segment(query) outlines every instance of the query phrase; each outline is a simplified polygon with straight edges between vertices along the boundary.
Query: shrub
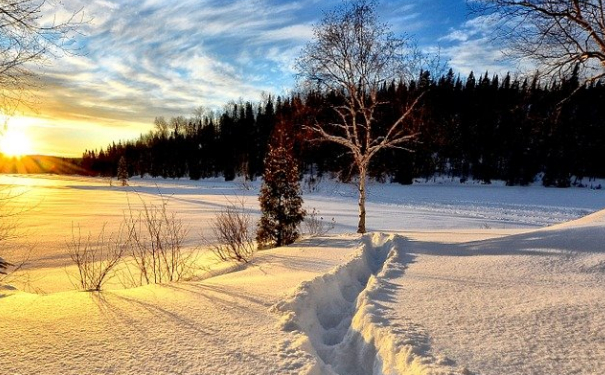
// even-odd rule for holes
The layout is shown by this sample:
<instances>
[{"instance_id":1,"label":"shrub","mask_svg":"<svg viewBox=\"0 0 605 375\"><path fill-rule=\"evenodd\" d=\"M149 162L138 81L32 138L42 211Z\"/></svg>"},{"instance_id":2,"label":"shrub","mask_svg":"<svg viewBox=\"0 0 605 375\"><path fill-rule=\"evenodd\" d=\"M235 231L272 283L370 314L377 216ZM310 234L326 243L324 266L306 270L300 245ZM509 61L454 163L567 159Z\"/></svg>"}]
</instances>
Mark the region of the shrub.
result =
<instances>
[{"instance_id":1,"label":"shrub","mask_svg":"<svg viewBox=\"0 0 605 375\"><path fill-rule=\"evenodd\" d=\"M77 286L81 289L87 291L100 291L105 283L113 276L113 272L115 268L122 259L125 253L126 241L122 239L121 230L119 235L115 236L111 235L107 238L105 236L105 225L95 241L90 233L83 239L79 227L76 235L75 231L72 227L72 242L68 243L69 255L71 259L78 269L77 282Z\"/></svg>"},{"instance_id":2,"label":"shrub","mask_svg":"<svg viewBox=\"0 0 605 375\"><path fill-rule=\"evenodd\" d=\"M179 281L193 272L195 263L195 252L185 253L184 248L184 241L188 232L179 218L173 213L169 213L166 208L167 202L162 198L161 206L143 203L143 209L135 212L131 209L125 220L129 235L128 239L129 249L137 274L130 273L133 286Z\"/></svg>"},{"instance_id":3,"label":"shrub","mask_svg":"<svg viewBox=\"0 0 605 375\"><path fill-rule=\"evenodd\" d=\"M143 209L137 211L130 209L117 235L105 236L105 226L95 241L90 234L84 239L78 227L78 232L72 231L72 241L68 245L70 258L78 268L77 284L82 290L93 291L100 291L105 283L118 274L124 287L136 287L141 285L180 281L195 271L196 251L185 252L184 245L187 231L174 213L169 213L166 208L167 202L163 199L161 206L143 203Z\"/></svg>"},{"instance_id":4,"label":"shrub","mask_svg":"<svg viewBox=\"0 0 605 375\"><path fill-rule=\"evenodd\" d=\"M304 226L306 234L311 237L315 237L322 236L326 234L334 228L336 224L334 217L328 222L324 220L323 216L321 216L319 210L313 208L311 212L306 215L303 221Z\"/></svg>"},{"instance_id":5,"label":"shrub","mask_svg":"<svg viewBox=\"0 0 605 375\"><path fill-rule=\"evenodd\" d=\"M128 165L125 157L121 156L118 163L117 176L117 178L120 182L121 186L127 186L129 182L127 182L129 177L128 170Z\"/></svg>"},{"instance_id":6,"label":"shrub","mask_svg":"<svg viewBox=\"0 0 605 375\"><path fill-rule=\"evenodd\" d=\"M253 235L251 232L252 221L250 213L246 210L242 200L240 208L232 204L216 216L212 224L212 230L217 242L210 245L210 249L220 261L235 261L243 263L248 263L253 257L255 248Z\"/></svg>"}]
</instances>

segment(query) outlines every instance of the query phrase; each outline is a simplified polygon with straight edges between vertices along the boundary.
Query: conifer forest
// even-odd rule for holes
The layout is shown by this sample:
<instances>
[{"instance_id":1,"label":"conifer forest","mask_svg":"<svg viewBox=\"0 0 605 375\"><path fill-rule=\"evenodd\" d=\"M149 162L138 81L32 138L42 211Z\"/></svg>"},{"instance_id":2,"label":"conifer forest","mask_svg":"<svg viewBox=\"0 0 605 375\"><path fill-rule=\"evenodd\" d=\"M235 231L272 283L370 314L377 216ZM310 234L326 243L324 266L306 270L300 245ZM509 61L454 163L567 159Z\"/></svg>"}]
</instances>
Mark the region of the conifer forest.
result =
<instances>
[{"instance_id":1,"label":"conifer forest","mask_svg":"<svg viewBox=\"0 0 605 375\"><path fill-rule=\"evenodd\" d=\"M465 79L450 71L435 78L426 70L410 83L396 82L384 84L379 93L385 103L375 115L378 124L387 124L410 99L424 93L405 127L415 138L401 149L382 150L372 161L369 175L377 180L410 184L416 179L430 179L435 176L446 176L463 182L471 178L486 183L501 179L508 185L528 185L539 177L545 186L568 187L583 179L605 177L602 146L605 142L605 127L601 120L605 117L605 86L599 81L584 85L575 75L563 80L544 82L537 78L489 75L489 71L476 77L472 72ZM126 160L128 175L149 175L154 177L199 179L222 176L228 181L240 175L252 180L262 175L264 159L272 139L277 133L291 140L294 156L299 165L300 174L319 178L327 174L346 181L356 176L348 151L335 143L322 142L307 127L317 121L329 122L338 114L332 109L343 100L341 93L308 91L284 97L266 96L262 102L231 102L218 112L200 111L193 117L156 118L153 130L138 139L111 144L106 149L85 151L82 160L82 170L94 175L117 176L120 157Z\"/></svg>"}]
</instances>

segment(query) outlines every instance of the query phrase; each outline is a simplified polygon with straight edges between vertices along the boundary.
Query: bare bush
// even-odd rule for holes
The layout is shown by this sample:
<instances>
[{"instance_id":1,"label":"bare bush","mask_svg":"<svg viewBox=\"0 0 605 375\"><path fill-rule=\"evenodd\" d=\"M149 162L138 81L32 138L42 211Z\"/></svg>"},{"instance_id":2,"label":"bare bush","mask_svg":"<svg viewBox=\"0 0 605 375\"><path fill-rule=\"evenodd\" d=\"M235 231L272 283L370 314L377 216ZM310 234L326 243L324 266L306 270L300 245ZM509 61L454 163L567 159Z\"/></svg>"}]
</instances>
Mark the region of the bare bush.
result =
<instances>
[{"instance_id":1,"label":"bare bush","mask_svg":"<svg viewBox=\"0 0 605 375\"><path fill-rule=\"evenodd\" d=\"M79 226L77 232L72 227L72 242L68 243L69 255L71 259L78 269L77 282L77 286L81 289L87 291L100 291L105 283L113 276L113 272L116 267L123 258L126 252L126 242L122 237L122 230L116 237L112 234L108 237L105 236L105 225L95 240L90 233L83 239Z\"/></svg>"},{"instance_id":2,"label":"bare bush","mask_svg":"<svg viewBox=\"0 0 605 375\"><path fill-rule=\"evenodd\" d=\"M141 210L130 209L117 235L112 234L105 237L105 226L95 241L90 233L84 239L79 231L72 230L72 241L68 245L70 257L78 269L77 282L79 288L91 291L99 291L108 280L117 275L124 287L135 287L147 284L180 281L195 271L196 251L184 252L184 241L188 232L174 213L169 213L166 208L167 202L163 199L161 206L149 205L144 202Z\"/></svg>"},{"instance_id":3,"label":"bare bush","mask_svg":"<svg viewBox=\"0 0 605 375\"><path fill-rule=\"evenodd\" d=\"M324 218L316 208L312 208L311 212L307 214L303 222L306 234L311 237L315 237L322 236L334 229L336 222L333 217L328 223Z\"/></svg>"},{"instance_id":4,"label":"bare bush","mask_svg":"<svg viewBox=\"0 0 605 375\"><path fill-rule=\"evenodd\" d=\"M250 213L246 210L242 201L239 206L232 204L225 209L216 216L212 224L212 231L217 241L210 245L211 250L220 261L235 261L243 263L247 263L252 259L255 249L254 236L251 230L253 226L252 219Z\"/></svg>"},{"instance_id":5,"label":"bare bush","mask_svg":"<svg viewBox=\"0 0 605 375\"><path fill-rule=\"evenodd\" d=\"M180 281L193 272L195 263L195 252L184 252L184 241L188 232L179 218L173 213L169 213L166 208L167 203L163 198L161 206L143 203L143 209L135 212L131 209L125 220L128 229L129 237L128 243L134 266L136 270L134 274L128 266L130 273L130 282L133 286L158 283Z\"/></svg>"},{"instance_id":6,"label":"bare bush","mask_svg":"<svg viewBox=\"0 0 605 375\"><path fill-rule=\"evenodd\" d=\"M16 238L16 231L18 223L16 219L18 214L19 214L24 210L19 210L9 204L10 201L19 197L23 193L14 193L10 187L0 188L0 243Z\"/></svg>"},{"instance_id":7,"label":"bare bush","mask_svg":"<svg viewBox=\"0 0 605 375\"><path fill-rule=\"evenodd\" d=\"M6 211L6 200L9 199L8 195L3 195L0 199L0 244L4 244L10 238L14 237L14 234L16 226L14 221L9 219L12 214ZM7 275L8 269L13 265L1 257L0 258L0 275Z\"/></svg>"}]
</instances>

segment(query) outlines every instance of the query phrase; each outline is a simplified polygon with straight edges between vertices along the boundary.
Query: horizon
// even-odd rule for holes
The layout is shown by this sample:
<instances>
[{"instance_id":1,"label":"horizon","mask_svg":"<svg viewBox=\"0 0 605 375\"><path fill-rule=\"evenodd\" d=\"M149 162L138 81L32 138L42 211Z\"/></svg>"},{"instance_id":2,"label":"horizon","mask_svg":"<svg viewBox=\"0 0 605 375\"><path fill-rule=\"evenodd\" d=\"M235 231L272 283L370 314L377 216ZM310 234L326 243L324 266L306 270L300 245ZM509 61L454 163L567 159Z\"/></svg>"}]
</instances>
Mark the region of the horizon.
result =
<instances>
[{"instance_id":1,"label":"horizon","mask_svg":"<svg viewBox=\"0 0 605 375\"><path fill-rule=\"evenodd\" d=\"M227 2L209 1L203 3L184 1L175 6L166 0L152 3L73 0L66 4L63 13L81 9L85 23L81 35L74 38L72 47L80 53L50 60L40 72L41 86L33 92L35 112L27 109L6 120L9 128L25 134L30 142L28 154L64 157L81 157L84 151L104 148L112 142L132 140L152 130L154 117L191 116L196 108L202 106L208 110L217 111L231 101L259 102L263 95L285 96L297 89L293 64L303 46L313 39L313 26L319 22L324 12L332 10L342 2L335 0L324 1L320 8L314 0L281 2L270 0L262 0L253 4L238 0ZM464 76L473 70L494 74L515 73L517 68L504 60L499 48L489 41L488 32L493 20L483 16L470 15L464 0L448 1L383 1L378 9L380 19L388 23L394 33L409 35L425 53L440 50L440 56L458 74ZM48 16L57 10L47 8Z\"/></svg>"}]
</instances>

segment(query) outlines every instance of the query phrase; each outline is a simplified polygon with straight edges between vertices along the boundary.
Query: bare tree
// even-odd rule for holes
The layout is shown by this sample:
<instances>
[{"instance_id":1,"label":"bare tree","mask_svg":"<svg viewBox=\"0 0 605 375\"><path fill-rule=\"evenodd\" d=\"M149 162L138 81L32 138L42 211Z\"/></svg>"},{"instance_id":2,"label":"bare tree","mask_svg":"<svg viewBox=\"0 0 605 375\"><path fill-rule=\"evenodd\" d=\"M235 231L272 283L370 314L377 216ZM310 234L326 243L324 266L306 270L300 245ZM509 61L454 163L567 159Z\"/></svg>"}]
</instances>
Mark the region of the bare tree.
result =
<instances>
[{"instance_id":1,"label":"bare tree","mask_svg":"<svg viewBox=\"0 0 605 375\"><path fill-rule=\"evenodd\" d=\"M204 118L204 117L208 115L208 111L207 110L203 105L199 105L193 109L193 117L196 121L200 121L201 122Z\"/></svg>"},{"instance_id":2,"label":"bare tree","mask_svg":"<svg viewBox=\"0 0 605 375\"><path fill-rule=\"evenodd\" d=\"M358 233L365 233L366 229L365 217L366 183L369 164L372 158L381 150L389 148L400 148L414 137L407 128L406 124L422 95L417 95L391 124L380 130L375 117L380 107L387 104L378 96L380 87L393 81L410 79L419 63L420 56L410 39L406 37L396 37L385 24L379 22L376 13L376 2L365 0L356 0L326 14L321 23L314 29L314 41L307 45L297 63L297 68L304 83L342 96L344 101L342 105L334 106L339 121L334 123L317 123L308 127L321 139L339 144L350 150L359 175L358 187L359 193L359 214Z\"/></svg>"},{"instance_id":3,"label":"bare tree","mask_svg":"<svg viewBox=\"0 0 605 375\"><path fill-rule=\"evenodd\" d=\"M25 260L16 265L1 257L4 256L10 259L10 255L6 254L7 249L10 242L18 237L18 215L24 211L19 209L17 209L8 203L22 194L18 193L13 193L10 188L0 187L0 281L2 281L4 275L6 275L19 269L25 264Z\"/></svg>"},{"instance_id":4,"label":"bare tree","mask_svg":"<svg viewBox=\"0 0 605 375\"><path fill-rule=\"evenodd\" d=\"M50 9L56 12L56 7L63 5L51 3L45 0L0 0L0 109L4 115L10 116L19 105L25 102L25 92L36 84L34 78L38 76L34 69L49 58L72 52L66 47L68 42L76 35L79 27L82 23L82 11L77 11L66 18L48 17Z\"/></svg>"},{"instance_id":5,"label":"bare tree","mask_svg":"<svg viewBox=\"0 0 605 375\"><path fill-rule=\"evenodd\" d=\"M594 81L605 77L605 15L604 2L600 0L483 0L470 3L473 11L483 14L496 14L500 20L499 27L495 28L496 37L504 42L510 49L513 57L533 60L545 74L567 77L577 69L587 81Z\"/></svg>"},{"instance_id":6,"label":"bare tree","mask_svg":"<svg viewBox=\"0 0 605 375\"><path fill-rule=\"evenodd\" d=\"M160 117L155 117L154 121L154 125L155 133L159 136L164 138L168 136L169 129L169 125L165 118L162 116L158 116Z\"/></svg>"},{"instance_id":7,"label":"bare tree","mask_svg":"<svg viewBox=\"0 0 605 375\"><path fill-rule=\"evenodd\" d=\"M184 116L175 116L177 117L172 117L170 120L170 127L173 131L175 136L181 134L184 129L185 131L188 121Z\"/></svg>"},{"instance_id":8,"label":"bare tree","mask_svg":"<svg viewBox=\"0 0 605 375\"><path fill-rule=\"evenodd\" d=\"M72 14L68 17L59 21L55 18L49 18L53 21L45 21L46 11L50 8L45 0L0 0L0 114L3 118L3 122L0 127L0 137L4 136L7 127L6 122L8 117L12 116L19 105L24 103L28 105L26 92L35 85L36 73L33 69L43 63L48 57L58 57L60 53L67 53L66 42L73 37L82 22L80 10ZM0 190L0 244L5 251L5 241L15 237L16 223L14 219L18 211L7 209L6 203L17 196ZM0 257L0 274L6 274L8 266L13 265ZM23 264L13 267L12 271L19 267Z\"/></svg>"}]
</instances>

